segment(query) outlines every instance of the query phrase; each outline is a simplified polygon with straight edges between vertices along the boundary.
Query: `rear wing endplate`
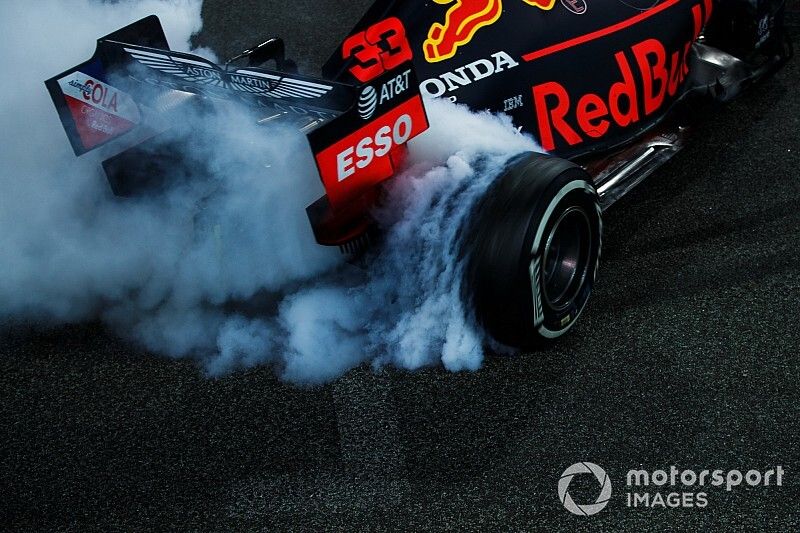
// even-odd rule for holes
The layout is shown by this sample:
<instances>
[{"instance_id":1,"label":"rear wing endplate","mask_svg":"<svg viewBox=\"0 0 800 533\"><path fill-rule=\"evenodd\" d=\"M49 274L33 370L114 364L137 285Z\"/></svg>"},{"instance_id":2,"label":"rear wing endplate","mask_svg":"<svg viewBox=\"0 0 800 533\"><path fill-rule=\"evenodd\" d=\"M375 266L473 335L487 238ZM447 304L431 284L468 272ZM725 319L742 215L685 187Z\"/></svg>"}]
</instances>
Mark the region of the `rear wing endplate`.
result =
<instances>
[{"instance_id":1,"label":"rear wing endplate","mask_svg":"<svg viewBox=\"0 0 800 533\"><path fill-rule=\"evenodd\" d=\"M238 68L218 65L198 55L171 51L158 18L152 15L98 40L94 55L88 60L45 82L74 151L79 156L112 143L103 155L105 168L114 192L121 195L131 194L139 185L130 163L159 151L146 149L146 143L158 142L156 136L171 125L163 116L174 111L164 102L185 102L201 99L236 101L256 109L261 116L280 117L286 114L300 115L307 120L299 129L307 136L327 194L308 209L319 242L335 245L347 238L348 231L343 228L357 219L363 220L380 183L393 175L401 163L407 142L428 128L428 120L410 54L388 52L392 60L370 67L371 74L358 85L337 82L257 67ZM388 27L396 38L406 39L395 27L400 21L388 20ZM116 168L126 172L109 171Z\"/></svg>"}]
</instances>

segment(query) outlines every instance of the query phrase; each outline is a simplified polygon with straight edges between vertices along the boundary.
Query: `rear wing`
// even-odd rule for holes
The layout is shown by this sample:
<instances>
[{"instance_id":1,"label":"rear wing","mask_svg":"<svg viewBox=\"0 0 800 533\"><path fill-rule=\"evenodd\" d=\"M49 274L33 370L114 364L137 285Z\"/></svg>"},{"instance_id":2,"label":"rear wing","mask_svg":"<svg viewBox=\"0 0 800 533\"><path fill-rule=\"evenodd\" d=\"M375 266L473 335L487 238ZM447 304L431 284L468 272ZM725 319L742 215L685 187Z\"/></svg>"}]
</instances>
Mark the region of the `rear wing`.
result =
<instances>
[{"instance_id":1,"label":"rear wing","mask_svg":"<svg viewBox=\"0 0 800 533\"><path fill-rule=\"evenodd\" d=\"M50 79L45 82L75 154L79 156L104 147L105 168L115 194L133 193L130 183L136 181L130 166L149 151L139 149L170 127L164 115L179 106L200 99L219 99L238 102L253 108L271 119L285 116L302 117L300 129L307 135L327 195L308 210L318 239L325 244L341 244L350 238L341 231L342 218L352 218L352 213L364 210L377 185L394 174L407 141L426 130L428 123L411 58L398 57L391 65L380 65L359 85L342 83L254 66L239 68L218 65L197 55L171 51L158 18L150 16L99 39L94 55L88 60ZM111 169L125 169L122 175Z\"/></svg>"},{"instance_id":2,"label":"rear wing","mask_svg":"<svg viewBox=\"0 0 800 533\"><path fill-rule=\"evenodd\" d=\"M239 101L243 104L263 109L311 114L321 117L333 118L344 113L353 103L357 90L354 86L256 67L229 68L192 54L170 51L160 22L156 16L150 16L98 40L94 55L89 60L50 79L45 82L76 155L82 155L122 136L138 127L147 126L163 104L165 93L178 92L207 98Z\"/></svg>"}]
</instances>

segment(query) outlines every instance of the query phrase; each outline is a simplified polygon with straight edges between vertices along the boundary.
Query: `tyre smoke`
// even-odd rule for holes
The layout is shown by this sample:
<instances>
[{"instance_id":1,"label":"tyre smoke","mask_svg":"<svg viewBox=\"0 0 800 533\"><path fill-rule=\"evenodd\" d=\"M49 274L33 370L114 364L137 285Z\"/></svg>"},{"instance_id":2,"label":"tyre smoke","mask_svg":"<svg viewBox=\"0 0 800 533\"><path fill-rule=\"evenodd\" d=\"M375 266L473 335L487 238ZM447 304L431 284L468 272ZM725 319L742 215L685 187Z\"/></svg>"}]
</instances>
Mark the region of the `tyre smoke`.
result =
<instances>
[{"instance_id":1,"label":"tyre smoke","mask_svg":"<svg viewBox=\"0 0 800 533\"><path fill-rule=\"evenodd\" d=\"M33 323L48 326L100 319L121 336L167 357L197 359L211 376L268 363L283 379L302 384L325 383L359 364L392 365L411 370L440 363L452 371L477 369L482 362L484 338L462 303L459 233L474 204L511 155L537 148L532 140L516 132L508 118L474 113L445 101L427 102L432 129L413 141L408 167L388 184L385 204L374 213L386 233L381 244L365 258L365 269L345 263L338 251L315 244L304 209L324 193L306 139L291 129L257 126L248 110L225 106L188 117L172 134L191 170L176 170L169 188L157 194L122 200L114 197L92 157L74 158L42 81L91 55L95 39L154 12L160 17L174 50L189 50L189 37L201 28L200 0L148 0L112 3L46 1L0 5L0 64L7 75L2 82L0 146L0 321L8 325Z\"/></svg>"}]
</instances>

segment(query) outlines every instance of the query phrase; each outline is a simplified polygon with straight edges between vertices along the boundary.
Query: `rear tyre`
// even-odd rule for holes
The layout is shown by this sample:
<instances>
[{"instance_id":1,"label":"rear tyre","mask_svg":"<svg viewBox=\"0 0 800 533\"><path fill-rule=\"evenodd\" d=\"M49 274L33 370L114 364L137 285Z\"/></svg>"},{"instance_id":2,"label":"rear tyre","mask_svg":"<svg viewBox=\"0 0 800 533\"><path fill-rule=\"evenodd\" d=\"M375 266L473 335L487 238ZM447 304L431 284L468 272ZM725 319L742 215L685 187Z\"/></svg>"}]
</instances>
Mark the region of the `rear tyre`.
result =
<instances>
[{"instance_id":1,"label":"rear tyre","mask_svg":"<svg viewBox=\"0 0 800 533\"><path fill-rule=\"evenodd\" d=\"M462 245L466 257L465 296L472 304L476 319L495 340L512 347L534 347L562 336L571 328L584 309L594 286L601 249L602 222L598 196L589 175L577 165L549 155L528 153L513 159L480 201L467 227Z\"/></svg>"}]
</instances>

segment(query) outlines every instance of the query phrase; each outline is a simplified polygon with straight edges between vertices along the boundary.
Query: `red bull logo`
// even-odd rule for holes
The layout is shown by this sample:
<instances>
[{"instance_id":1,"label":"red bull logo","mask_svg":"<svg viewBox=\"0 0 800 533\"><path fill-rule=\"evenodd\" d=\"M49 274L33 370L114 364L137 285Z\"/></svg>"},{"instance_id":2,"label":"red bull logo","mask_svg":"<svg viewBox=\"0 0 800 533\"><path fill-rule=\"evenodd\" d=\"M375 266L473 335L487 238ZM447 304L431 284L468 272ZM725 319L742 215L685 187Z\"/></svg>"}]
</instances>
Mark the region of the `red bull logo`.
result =
<instances>
[{"instance_id":1,"label":"red bull logo","mask_svg":"<svg viewBox=\"0 0 800 533\"><path fill-rule=\"evenodd\" d=\"M640 123L643 118L654 114L675 97L689 74L690 53L692 45L701 34L703 27L709 22L713 9L713 0L704 0L692 7L693 31L691 38L676 50L670 50L658 39L652 38L636 43L627 50L619 50L614 57L621 79L610 86L607 92L600 93L575 94L559 81L552 81L536 85L532 89L542 147L549 152L564 144L574 146L583 143L589 138L602 138L614 125L623 128ZM615 28L623 28L655 15L679 4L680 0L670 0L657 7L618 24ZM525 61L531 61L567 47L580 44L582 38L524 56ZM600 38L605 30L588 35L592 38Z\"/></svg>"},{"instance_id":2,"label":"red bull logo","mask_svg":"<svg viewBox=\"0 0 800 533\"><path fill-rule=\"evenodd\" d=\"M470 42L478 31L497 22L501 17L503 10L502 0L433 0L440 5L453 4L447 12L444 23L435 23L428 32L428 36L423 45L423 49L426 60L431 63L443 61L455 56L458 48ZM527 4L543 10L552 10L557 0L521 0Z\"/></svg>"}]
</instances>

